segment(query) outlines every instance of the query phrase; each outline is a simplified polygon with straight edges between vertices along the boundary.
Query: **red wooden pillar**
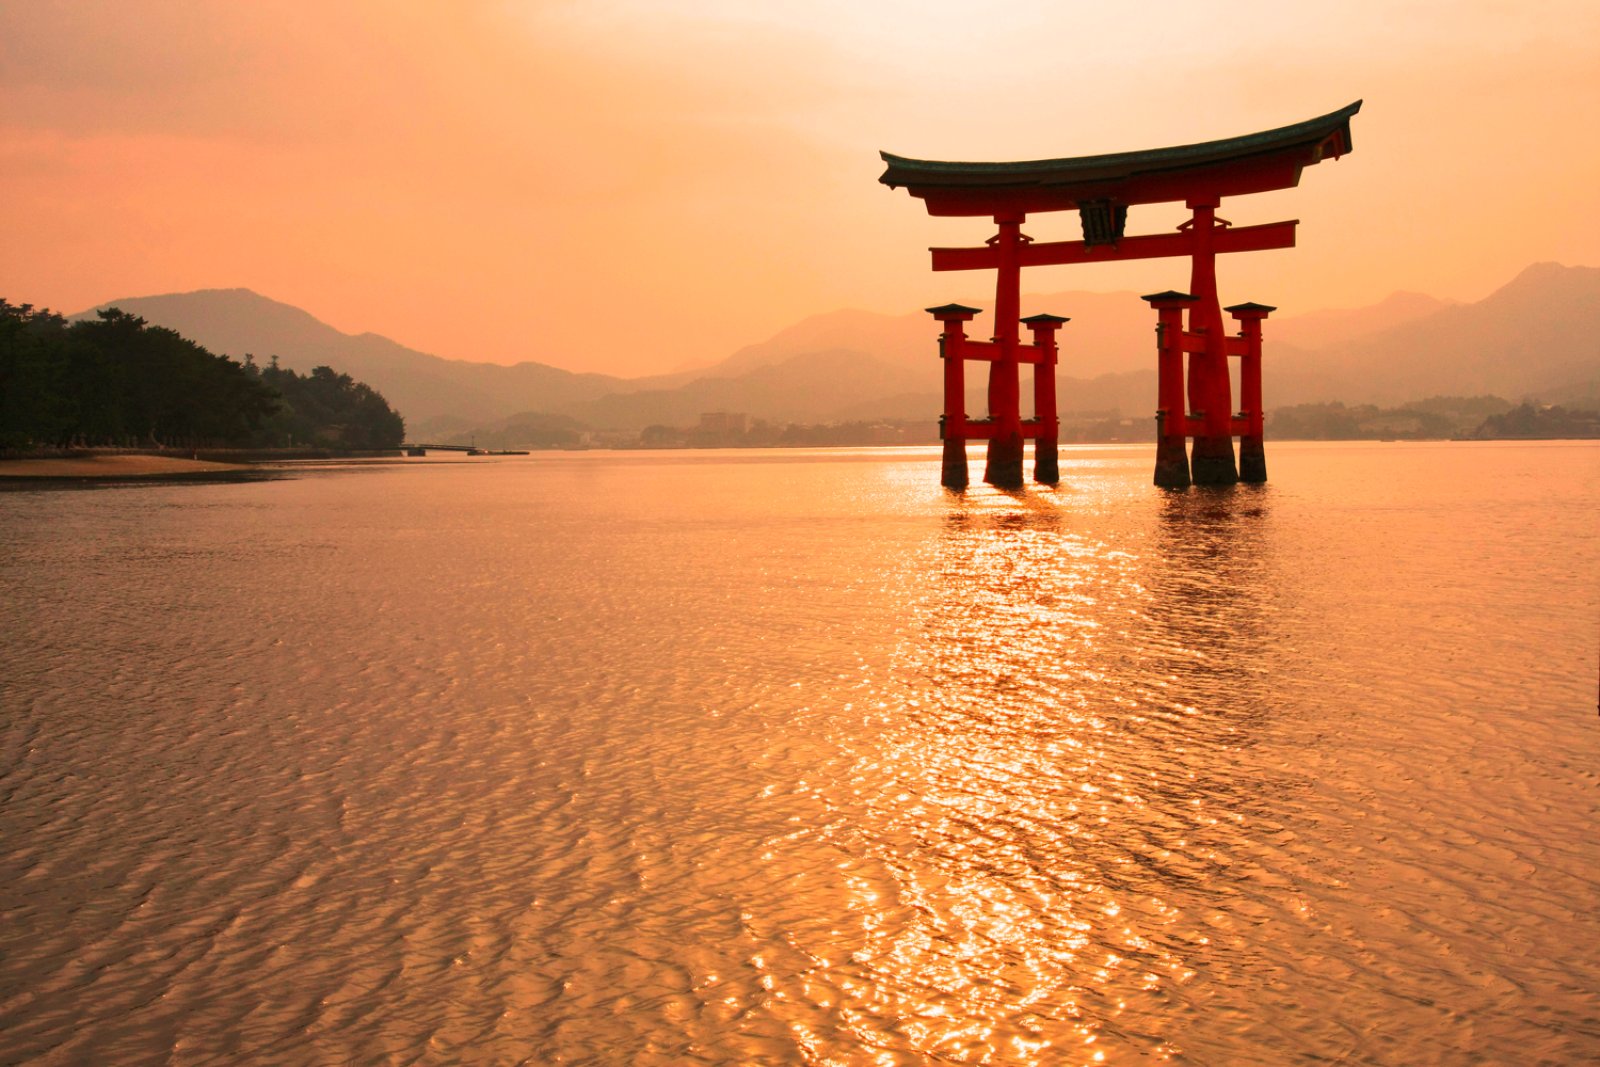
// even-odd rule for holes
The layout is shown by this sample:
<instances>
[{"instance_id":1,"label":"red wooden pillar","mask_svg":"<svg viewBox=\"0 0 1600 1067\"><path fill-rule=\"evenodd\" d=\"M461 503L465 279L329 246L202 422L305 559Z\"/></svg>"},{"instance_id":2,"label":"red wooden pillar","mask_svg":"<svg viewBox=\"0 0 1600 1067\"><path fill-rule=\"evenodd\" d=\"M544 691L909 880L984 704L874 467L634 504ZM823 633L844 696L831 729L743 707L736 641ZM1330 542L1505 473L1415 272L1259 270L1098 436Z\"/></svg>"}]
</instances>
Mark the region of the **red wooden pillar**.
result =
<instances>
[{"instance_id":1,"label":"red wooden pillar","mask_svg":"<svg viewBox=\"0 0 1600 1067\"><path fill-rule=\"evenodd\" d=\"M1183 364L1183 310L1196 302L1195 296L1173 290L1142 297L1157 310L1158 371L1157 450L1154 484L1164 488L1187 488L1191 483L1187 444L1188 419L1184 393Z\"/></svg>"},{"instance_id":2,"label":"red wooden pillar","mask_svg":"<svg viewBox=\"0 0 1600 1067\"><path fill-rule=\"evenodd\" d=\"M1056 390L1056 368L1058 360L1058 348L1055 336L1059 327L1070 320L1065 317L1041 313L1021 320L1030 329L1037 356L1034 372L1034 412L1036 425L1034 481L1052 485L1059 484L1059 421Z\"/></svg>"},{"instance_id":3,"label":"red wooden pillar","mask_svg":"<svg viewBox=\"0 0 1600 1067\"><path fill-rule=\"evenodd\" d=\"M1020 299L1021 247L1028 240L1019 232L1023 215L995 216L1000 231L992 240L997 256L997 277L994 343L997 349L991 366L988 401L991 423L984 479L987 483L1006 488L1021 488L1023 484L1023 440L1020 416L1020 386L1018 362Z\"/></svg>"},{"instance_id":4,"label":"red wooden pillar","mask_svg":"<svg viewBox=\"0 0 1600 1067\"><path fill-rule=\"evenodd\" d=\"M1191 291L1197 300L1190 311L1190 331L1204 337L1204 351L1195 353L1189 362L1189 397L1191 410L1203 425L1195 434L1192 458L1192 477L1194 484L1232 484L1238 481L1232 444L1232 396L1221 307L1218 299L1215 270L1216 200L1194 200L1187 203L1193 214L1190 224L1193 240Z\"/></svg>"},{"instance_id":5,"label":"red wooden pillar","mask_svg":"<svg viewBox=\"0 0 1600 1067\"><path fill-rule=\"evenodd\" d=\"M964 349L965 340L964 325L982 310L952 303L946 305L925 309L943 325L940 341L940 355L944 362L944 413L940 420L943 455L941 484L947 488L963 490L969 485L965 446L967 431L965 408Z\"/></svg>"},{"instance_id":6,"label":"red wooden pillar","mask_svg":"<svg viewBox=\"0 0 1600 1067\"><path fill-rule=\"evenodd\" d=\"M1246 342L1241 357L1241 414L1246 418L1246 432L1241 436L1239 456L1239 475L1241 482L1264 483L1267 479L1264 451L1264 418L1261 376L1262 323L1276 307L1254 303L1243 303L1226 309L1241 325L1240 337Z\"/></svg>"}]
</instances>

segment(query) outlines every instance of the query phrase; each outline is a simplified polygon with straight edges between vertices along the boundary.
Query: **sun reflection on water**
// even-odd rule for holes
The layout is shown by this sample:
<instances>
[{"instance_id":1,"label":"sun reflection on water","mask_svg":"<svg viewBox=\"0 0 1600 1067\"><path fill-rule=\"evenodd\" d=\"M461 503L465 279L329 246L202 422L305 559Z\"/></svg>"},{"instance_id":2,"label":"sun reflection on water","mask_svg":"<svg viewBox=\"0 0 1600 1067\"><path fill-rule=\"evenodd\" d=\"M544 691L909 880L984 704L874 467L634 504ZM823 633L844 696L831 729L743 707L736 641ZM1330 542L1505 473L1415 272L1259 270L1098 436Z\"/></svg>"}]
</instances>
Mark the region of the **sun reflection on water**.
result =
<instances>
[{"instance_id":1,"label":"sun reflection on water","mask_svg":"<svg viewBox=\"0 0 1600 1067\"><path fill-rule=\"evenodd\" d=\"M825 981L860 1041L956 1062L1099 1064L1125 1050L1158 1062L1180 1051L1166 1030L1172 1004L1190 1001L1215 917L1193 902L1233 872L1212 828L1240 820L1226 774L1212 773L1250 717L1220 713L1214 698L1251 666L1233 654L1260 635L1259 598L1248 590L1263 565L1251 528L1268 520L1266 496L1191 494L1145 499L1162 510L1151 537L1134 521L1125 542L1105 537L1104 510L1124 506L1122 485L1085 479L1077 492L974 490L954 496L927 564L928 592L897 665L894 691L880 694L881 728L870 749L856 750L849 794L825 799L840 816L825 831L851 861L848 909L861 925L845 967L816 968L801 985Z\"/></svg>"}]
</instances>

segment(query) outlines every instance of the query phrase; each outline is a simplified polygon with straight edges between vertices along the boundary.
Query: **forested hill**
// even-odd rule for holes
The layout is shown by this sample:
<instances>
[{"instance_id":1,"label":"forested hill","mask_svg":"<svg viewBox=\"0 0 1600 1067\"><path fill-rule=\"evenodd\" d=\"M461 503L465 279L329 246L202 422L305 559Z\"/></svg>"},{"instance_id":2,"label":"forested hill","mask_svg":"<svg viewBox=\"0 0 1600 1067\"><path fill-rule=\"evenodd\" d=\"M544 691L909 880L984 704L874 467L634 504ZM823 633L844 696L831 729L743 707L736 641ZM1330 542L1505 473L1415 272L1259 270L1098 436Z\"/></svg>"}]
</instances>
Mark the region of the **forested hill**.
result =
<instances>
[{"instance_id":1,"label":"forested hill","mask_svg":"<svg viewBox=\"0 0 1600 1067\"><path fill-rule=\"evenodd\" d=\"M62 315L0 300L0 449L85 446L158 447L219 447L316 446L355 450L387 449L397 447L404 438L404 421L375 390L325 366L303 376L280 366L275 358L265 367L218 356L177 333L116 309L103 310L92 319L69 322Z\"/></svg>"}]
</instances>

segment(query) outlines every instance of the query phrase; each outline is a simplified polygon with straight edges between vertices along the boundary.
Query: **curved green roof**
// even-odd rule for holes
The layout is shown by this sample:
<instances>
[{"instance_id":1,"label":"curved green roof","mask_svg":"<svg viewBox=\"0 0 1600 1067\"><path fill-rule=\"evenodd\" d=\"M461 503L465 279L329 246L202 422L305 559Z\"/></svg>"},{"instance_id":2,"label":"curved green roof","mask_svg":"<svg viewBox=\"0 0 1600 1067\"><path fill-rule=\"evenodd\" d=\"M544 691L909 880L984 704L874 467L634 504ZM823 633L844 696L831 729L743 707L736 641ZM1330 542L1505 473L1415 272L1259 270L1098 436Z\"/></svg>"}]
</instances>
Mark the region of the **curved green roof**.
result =
<instances>
[{"instance_id":1,"label":"curved green roof","mask_svg":"<svg viewBox=\"0 0 1600 1067\"><path fill-rule=\"evenodd\" d=\"M958 198L972 207L998 199L1018 199L1033 210L1074 206L1082 199L1109 199L1129 203L1183 198L1166 195L1190 178L1225 193L1248 192L1294 184L1300 167L1351 151L1350 120L1362 108L1361 100L1326 115L1280 128L1227 139L1171 147L1098 155L1012 162L965 162L920 160L879 152L888 167L878 181L930 200ZM1268 179L1262 167L1276 168Z\"/></svg>"}]
</instances>

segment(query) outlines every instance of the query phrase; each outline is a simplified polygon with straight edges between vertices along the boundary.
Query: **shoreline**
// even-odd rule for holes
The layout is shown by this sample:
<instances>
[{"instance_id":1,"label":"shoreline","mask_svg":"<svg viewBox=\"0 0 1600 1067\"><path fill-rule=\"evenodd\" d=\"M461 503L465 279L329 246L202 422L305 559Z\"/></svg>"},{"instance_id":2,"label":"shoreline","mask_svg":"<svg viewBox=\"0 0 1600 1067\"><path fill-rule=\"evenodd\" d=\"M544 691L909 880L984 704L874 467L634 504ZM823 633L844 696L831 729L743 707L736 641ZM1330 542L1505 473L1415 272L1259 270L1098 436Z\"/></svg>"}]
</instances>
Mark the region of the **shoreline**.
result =
<instances>
[{"instance_id":1,"label":"shoreline","mask_svg":"<svg viewBox=\"0 0 1600 1067\"><path fill-rule=\"evenodd\" d=\"M30 481L44 479L136 479L234 474L255 469L251 464L145 454L113 454L45 457L16 459L0 459L0 480Z\"/></svg>"},{"instance_id":2,"label":"shoreline","mask_svg":"<svg viewBox=\"0 0 1600 1067\"><path fill-rule=\"evenodd\" d=\"M125 481L194 480L261 475L285 468L294 462L394 458L399 452L341 452L312 448L258 449L235 448L184 450L92 449L53 450L35 455L0 453L0 483L18 484L45 481Z\"/></svg>"},{"instance_id":3,"label":"shoreline","mask_svg":"<svg viewBox=\"0 0 1600 1067\"><path fill-rule=\"evenodd\" d=\"M56 451L45 455L21 456L0 454L0 484L11 487L50 482L66 483L229 480L280 475L301 466L381 460L404 460L400 451L362 452L337 452L315 449L230 449L165 452L84 449ZM1384 440L1373 438L1335 439L1313 438L1284 438L1279 444L1447 444L1474 443L1590 443L1597 439L1580 437L1528 437L1492 438L1461 437ZM922 445L852 445L726 446L719 448L680 446L616 450L624 452L677 452L795 450L926 447ZM1084 447L1145 446L1150 442L1063 442L1065 446ZM531 454L614 451L609 449L535 449Z\"/></svg>"}]
</instances>

